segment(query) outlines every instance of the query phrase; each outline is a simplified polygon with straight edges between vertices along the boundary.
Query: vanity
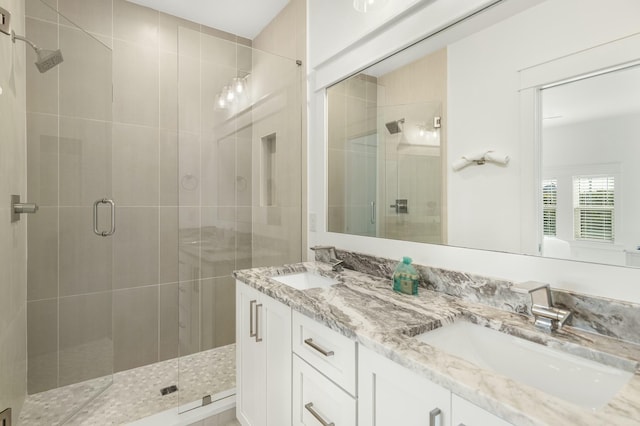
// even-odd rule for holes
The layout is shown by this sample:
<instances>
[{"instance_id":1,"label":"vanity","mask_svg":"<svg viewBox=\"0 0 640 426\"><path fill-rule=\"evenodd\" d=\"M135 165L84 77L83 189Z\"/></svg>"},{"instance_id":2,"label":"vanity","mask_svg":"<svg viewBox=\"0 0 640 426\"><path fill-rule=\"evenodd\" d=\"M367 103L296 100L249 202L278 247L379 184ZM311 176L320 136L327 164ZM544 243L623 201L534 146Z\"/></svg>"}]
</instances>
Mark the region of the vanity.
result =
<instances>
[{"instance_id":1,"label":"vanity","mask_svg":"<svg viewBox=\"0 0 640 426\"><path fill-rule=\"evenodd\" d=\"M350 270L335 272L329 265L319 261L236 271L237 361L237 417L243 425L483 425L605 424L614 425L638 424L640 417L640 378L637 372L640 359L640 347L635 344L568 327L547 334L534 326L532 317L422 288L416 297L393 292L388 279ZM555 375L544 370L546 361L537 360L536 355L557 357L567 363ZM479 344L469 349L459 345L472 344L477 336ZM505 365L512 366L514 371L501 370Z\"/></svg>"}]
</instances>

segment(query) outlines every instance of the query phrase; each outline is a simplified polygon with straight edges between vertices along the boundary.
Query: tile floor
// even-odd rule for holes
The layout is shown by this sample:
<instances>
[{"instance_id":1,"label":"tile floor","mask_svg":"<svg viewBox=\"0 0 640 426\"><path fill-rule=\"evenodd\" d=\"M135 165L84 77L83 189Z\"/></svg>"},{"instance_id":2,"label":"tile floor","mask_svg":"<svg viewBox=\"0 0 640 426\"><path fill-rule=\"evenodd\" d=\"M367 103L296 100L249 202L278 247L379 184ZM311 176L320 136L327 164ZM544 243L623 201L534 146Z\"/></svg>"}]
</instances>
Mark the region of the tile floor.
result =
<instances>
[{"instance_id":1,"label":"tile floor","mask_svg":"<svg viewBox=\"0 0 640 426\"><path fill-rule=\"evenodd\" d=\"M112 377L100 378L51 390L28 396L26 400L18 422L18 426L89 425L120 425L190 402L198 400L207 395L213 395L235 387L235 344L222 347L113 374L113 382L109 385ZM194 425L200 426L236 426L235 417L223 416L226 412ZM178 386L178 391L164 396L160 394L160 389L174 384Z\"/></svg>"}]
</instances>

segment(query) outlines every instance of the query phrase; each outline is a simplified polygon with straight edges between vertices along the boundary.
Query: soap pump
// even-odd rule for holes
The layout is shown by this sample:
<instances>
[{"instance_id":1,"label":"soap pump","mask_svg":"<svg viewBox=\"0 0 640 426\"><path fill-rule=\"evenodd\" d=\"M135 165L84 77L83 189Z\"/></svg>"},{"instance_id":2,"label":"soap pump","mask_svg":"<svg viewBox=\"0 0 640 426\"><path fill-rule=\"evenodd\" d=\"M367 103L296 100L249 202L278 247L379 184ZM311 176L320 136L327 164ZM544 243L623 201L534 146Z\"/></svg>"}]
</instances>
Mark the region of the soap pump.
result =
<instances>
[{"instance_id":1,"label":"soap pump","mask_svg":"<svg viewBox=\"0 0 640 426\"><path fill-rule=\"evenodd\" d=\"M393 289L394 291L412 295L416 295L418 292L419 275L414 267L411 263L412 259L405 256L400 263L396 266L393 276Z\"/></svg>"}]
</instances>

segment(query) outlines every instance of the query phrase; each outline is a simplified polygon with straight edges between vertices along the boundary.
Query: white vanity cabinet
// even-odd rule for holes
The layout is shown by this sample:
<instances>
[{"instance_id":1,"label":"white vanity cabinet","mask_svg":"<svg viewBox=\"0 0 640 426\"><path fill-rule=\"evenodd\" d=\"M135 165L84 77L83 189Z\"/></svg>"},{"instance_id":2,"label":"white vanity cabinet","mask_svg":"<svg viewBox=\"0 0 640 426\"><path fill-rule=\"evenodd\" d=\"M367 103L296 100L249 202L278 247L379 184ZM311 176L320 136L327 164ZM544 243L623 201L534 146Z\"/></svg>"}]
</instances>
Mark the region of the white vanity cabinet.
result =
<instances>
[{"instance_id":1,"label":"white vanity cabinet","mask_svg":"<svg viewBox=\"0 0 640 426\"><path fill-rule=\"evenodd\" d=\"M291 424L291 309L285 305L237 280L236 282L236 337L237 353L236 358L237 372L236 415L242 426L286 426Z\"/></svg>"},{"instance_id":2,"label":"white vanity cabinet","mask_svg":"<svg viewBox=\"0 0 640 426\"><path fill-rule=\"evenodd\" d=\"M361 346L359 350L358 365L358 426L394 426L398 425L409 426L510 426L508 422L461 398L445 388L415 374L410 370Z\"/></svg>"},{"instance_id":3,"label":"white vanity cabinet","mask_svg":"<svg viewBox=\"0 0 640 426\"><path fill-rule=\"evenodd\" d=\"M452 393L452 401L451 405L452 409L452 426L510 426L511 424L506 421L467 401Z\"/></svg>"},{"instance_id":4,"label":"white vanity cabinet","mask_svg":"<svg viewBox=\"0 0 640 426\"><path fill-rule=\"evenodd\" d=\"M357 352L356 342L301 314L294 311L292 315L293 384L293 425L321 426L333 424L338 425L356 425L356 392L357 388L356 375Z\"/></svg>"},{"instance_id":5,"label":"white vanity cabinet","mask_svg":"<svg viewBox=\"0 0 640 426\"><path fill-rule=\"evenodd\" d=\"M447 389L433 383L417 375L408 369L361 346L360 345L358 361L358 384L359 388L358 409L359 426L394 426L398 425L409 426L449 426L451 421L451 392Z\"/></svg>"}]
</instances>

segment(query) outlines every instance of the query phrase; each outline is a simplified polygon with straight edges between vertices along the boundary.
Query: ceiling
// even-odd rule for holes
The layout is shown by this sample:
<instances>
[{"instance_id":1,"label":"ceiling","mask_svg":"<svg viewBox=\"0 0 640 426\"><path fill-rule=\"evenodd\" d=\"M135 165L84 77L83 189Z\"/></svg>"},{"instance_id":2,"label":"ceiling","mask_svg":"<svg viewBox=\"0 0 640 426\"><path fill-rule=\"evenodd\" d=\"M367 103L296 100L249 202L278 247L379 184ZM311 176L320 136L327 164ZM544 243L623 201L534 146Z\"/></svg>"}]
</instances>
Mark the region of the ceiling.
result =
<instances>
[{"instance_id":1,"label":"ceiling","mask_svg":"<svg viewBox=\"0 0 640 426\"><path fill-rule=\"evenodd\" d=\"M152 0L128 0L128 1L172 15L250 39L254 39L269 22L288 4L289 0Z\"/></svg>"}]
</instances>

